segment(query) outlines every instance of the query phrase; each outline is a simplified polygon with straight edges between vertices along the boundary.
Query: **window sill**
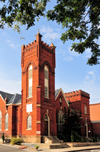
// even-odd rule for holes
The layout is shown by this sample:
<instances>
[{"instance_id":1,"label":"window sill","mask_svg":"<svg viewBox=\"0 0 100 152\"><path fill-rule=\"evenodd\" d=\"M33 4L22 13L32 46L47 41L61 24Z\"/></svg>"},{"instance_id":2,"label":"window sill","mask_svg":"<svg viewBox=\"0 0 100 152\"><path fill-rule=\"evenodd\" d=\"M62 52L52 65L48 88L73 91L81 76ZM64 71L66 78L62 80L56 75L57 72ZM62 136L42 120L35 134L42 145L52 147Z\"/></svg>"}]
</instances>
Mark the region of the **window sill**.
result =
<instances>
[{"instance_id":1,"label":"window sill","mask_svg":"<svg viewBox=\"0 0 100 152\"><path fill-rule=\"evenodd\" d=\"M29 99L33 97L32 95L31 97L27 97L27 99Z\"/></svg>"},{"instance_id":2,"label":"window sill","mask_svg":"<svg viewBox=\"0 0 100 152\"><path fill-rule=\"evenodd\" d=\"M50 98L48 97L43 97L46 99L50 100Z\"/></svg>"},{"instance_id":3,"label":"window sill","mask_svg":"<svg viewBox=\"0 0 100 152\"><path fill-rule=\"evenodd\" d=\"M5 131L8 131L8 129L5 129Z\"/></svg>"},{"instance_id":4,"label":"window sill","mask_svg":"<svg viewBox=\"0 0 100 152\"><path fill-rule=\"evenodd\" d=\"M32 128L28 129L25 130L32 130Z\"/></svg>"}]
</instances>

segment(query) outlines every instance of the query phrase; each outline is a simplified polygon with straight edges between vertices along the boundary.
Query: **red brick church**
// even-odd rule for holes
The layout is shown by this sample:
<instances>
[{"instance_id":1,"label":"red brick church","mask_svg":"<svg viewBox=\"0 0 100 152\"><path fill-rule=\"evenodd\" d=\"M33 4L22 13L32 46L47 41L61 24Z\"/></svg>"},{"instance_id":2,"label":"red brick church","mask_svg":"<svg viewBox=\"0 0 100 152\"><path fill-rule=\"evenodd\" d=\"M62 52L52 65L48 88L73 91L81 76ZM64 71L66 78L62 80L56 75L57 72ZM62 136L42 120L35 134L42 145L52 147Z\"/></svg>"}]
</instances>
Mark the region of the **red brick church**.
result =
<instances>
[{"instance_id":1,"label":"red brick church","mask_svg":"<svg viewBox=\"0 0 100 152\"><path fill-rule=\"evenodd\" d=\"M22 88L21 95L19 94L11 94L4 92L0 91L0 133L5 133L9 136L22 136L25 142L41 142L41 137L46 136L57 136L57 131L60 126L61 125L59 120L58 117L60 118L64 111L64 108L68 109L69 105L72 109L76 110L79 110L81 115L81 120L80 120L82 125L81 132L81 136L91 136L91 124L90 119L89 102L89 98L90 98L89 94L85 92L80 90L67 93L63 93L62 89L55 90L55 69L56 65L55 60L55 47L52 42L50 47L49 45L48 45L41 40L42 36L39 32L38 32L36 36L36 40L30 44L26 45L22 45L21 56L22 78Z\"/></svg>"}]
</instances>

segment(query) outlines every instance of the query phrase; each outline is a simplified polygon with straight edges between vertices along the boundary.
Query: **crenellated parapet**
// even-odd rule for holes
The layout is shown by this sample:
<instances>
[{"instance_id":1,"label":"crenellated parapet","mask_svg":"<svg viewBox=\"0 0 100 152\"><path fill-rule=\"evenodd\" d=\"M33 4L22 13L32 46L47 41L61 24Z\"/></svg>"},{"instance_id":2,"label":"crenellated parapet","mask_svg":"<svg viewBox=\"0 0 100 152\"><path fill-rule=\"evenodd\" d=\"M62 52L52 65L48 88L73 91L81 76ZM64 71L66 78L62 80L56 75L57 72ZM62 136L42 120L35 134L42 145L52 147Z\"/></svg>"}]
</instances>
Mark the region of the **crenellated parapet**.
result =
<instances>
[{"instance_id":1,"label":"crenellated parapet","mask_svg":"<svg viewBox=\"0 0 100 152\"><path fill-rule=\"evenodd\" d=\"M83 96L87 98L90 98L90 95L86 92L81 90L77 90L79 91L76 91L65 93L66 98L78 96Z\"/></svg>"},{"instance_id":2,"label":"crenellated parapet","mask_svg":"<svg viewBox=\"0 0 100 152\"><path fill-rule=\"evenodd\" d=\"M42 40L41 43L42 49L46 49L44 50L47 51L51 53L52 54L53 54L56 47L53 45L53 47L51 42L51 46L50 46L44 42Z\"/></svg>"}]
</instances>

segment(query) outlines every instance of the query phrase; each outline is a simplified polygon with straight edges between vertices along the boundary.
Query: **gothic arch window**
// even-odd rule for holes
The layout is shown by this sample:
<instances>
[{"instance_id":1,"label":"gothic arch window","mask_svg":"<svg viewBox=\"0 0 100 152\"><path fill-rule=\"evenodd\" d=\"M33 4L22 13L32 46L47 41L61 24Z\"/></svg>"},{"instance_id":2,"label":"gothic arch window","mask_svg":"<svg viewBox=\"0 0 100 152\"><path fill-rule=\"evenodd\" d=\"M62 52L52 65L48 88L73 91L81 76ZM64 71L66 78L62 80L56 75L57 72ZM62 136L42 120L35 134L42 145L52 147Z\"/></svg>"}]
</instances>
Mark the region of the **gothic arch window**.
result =
<instances>
[{"instance_id":1,"label":"gothic arch window","mask_svg":"<svg viewBox=\"0 0 100 152\"><path fill-rule=\"evenodd\" d=\"M29 115L27 119L27 129L31 129L32 127L32 119L30 115Z\"/></svg>"},{"instance_id":2,"label":"gothic arch window","mask_svg":"<svg viewBox=\"0 0 100 152\"><path fill-rule=\"evenodd\" d=\"M8 113L6 113L5 118L5 130L8 130Z\"/></svg>"},{"instance_id":3,"label":"gothic arch window","mask_svg":"<svg viewBox=\"0 0 100 152\"><path fill-rule=\"evenodd\" d=\"M64 115L62 110L61 109L58 113L58 131L62 131L63 127L62 129L64 123L65 123Z\"/></svg>"},{"instance_id":4,"label":"gothic arch window","mask_svg":"<svg viewBox=\"0 0 100 152\"><path fill-rule=\"evenodd\" d=\"M87 107L88 106L84 105L84 113L87 114Z\"/></svg>"},{"instance_id":5,"label":"gothic arch window","mask_svg":"<svg viewBox=\"0 0 100 152\"><path fill-rule=\"evenodd\" d=\"M2 128L2 114L0 110L0 131Z\"/></svg>"},{"instance_id":6,"label":"gothic arch window","mask_svg":"<svg viewBox=\"0 0 100 152\"><path fill-rule=\"evenodd\" d=\"M33 82L32 77L32 69L33 69L32 65L29 65L28 72L28 97L32 97L32 80Z\"/></svg>"},{"instance_id":7,"label":"gothic arch window","mask_svg":"<svg viewBox=\"0 0 100 152\"><path fill-rule=\"evenodd\" d=\"M45 98L49 98L49 70L47 65L45 65L44 68L44 87L45 95L44 93Z\"/></svg>"}]
</instances>

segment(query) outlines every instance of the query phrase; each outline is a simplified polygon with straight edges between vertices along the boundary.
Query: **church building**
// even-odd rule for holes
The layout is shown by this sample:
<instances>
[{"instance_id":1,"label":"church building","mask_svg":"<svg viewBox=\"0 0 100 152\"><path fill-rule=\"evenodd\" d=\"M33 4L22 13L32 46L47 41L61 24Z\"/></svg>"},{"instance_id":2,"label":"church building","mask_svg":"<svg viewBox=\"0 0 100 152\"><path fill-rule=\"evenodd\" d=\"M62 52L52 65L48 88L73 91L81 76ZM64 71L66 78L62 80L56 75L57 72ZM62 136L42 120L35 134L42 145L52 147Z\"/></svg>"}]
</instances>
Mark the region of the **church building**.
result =
<instances>
[{"instance_id":1,"label":"church building","mask_svg":"<svg viewBox=\"0 0 100 152\"><path fill-rule=\"evenodd\" d=\"M45 142L43 137L46 136L57 137L57 131L60 127L61 123L60 123L59 119L64 112L64 109L68 110L69 106L70 107L75 110L79 110L81 115L81 123L83 127L81 130L81 135L86 137L90 136L91 132L90 112L89 109L89 98L90 98L89 94L81 90L73 92L67 93L63 93L63 92L62 88L55 90L55 69L56 65L55 60L55 47L52 42L50 46L42 41L42 35L38 32L36 36L36 40L35 40L27 45L22 45L21 52L21 64L22 72L21 95L19 94L11 94L1 91L0 92L0 133L4 133L11 137L13 136L17 136L22 137L25 142L41 143L41 140Z\"/></svg>"}]
</instances>

